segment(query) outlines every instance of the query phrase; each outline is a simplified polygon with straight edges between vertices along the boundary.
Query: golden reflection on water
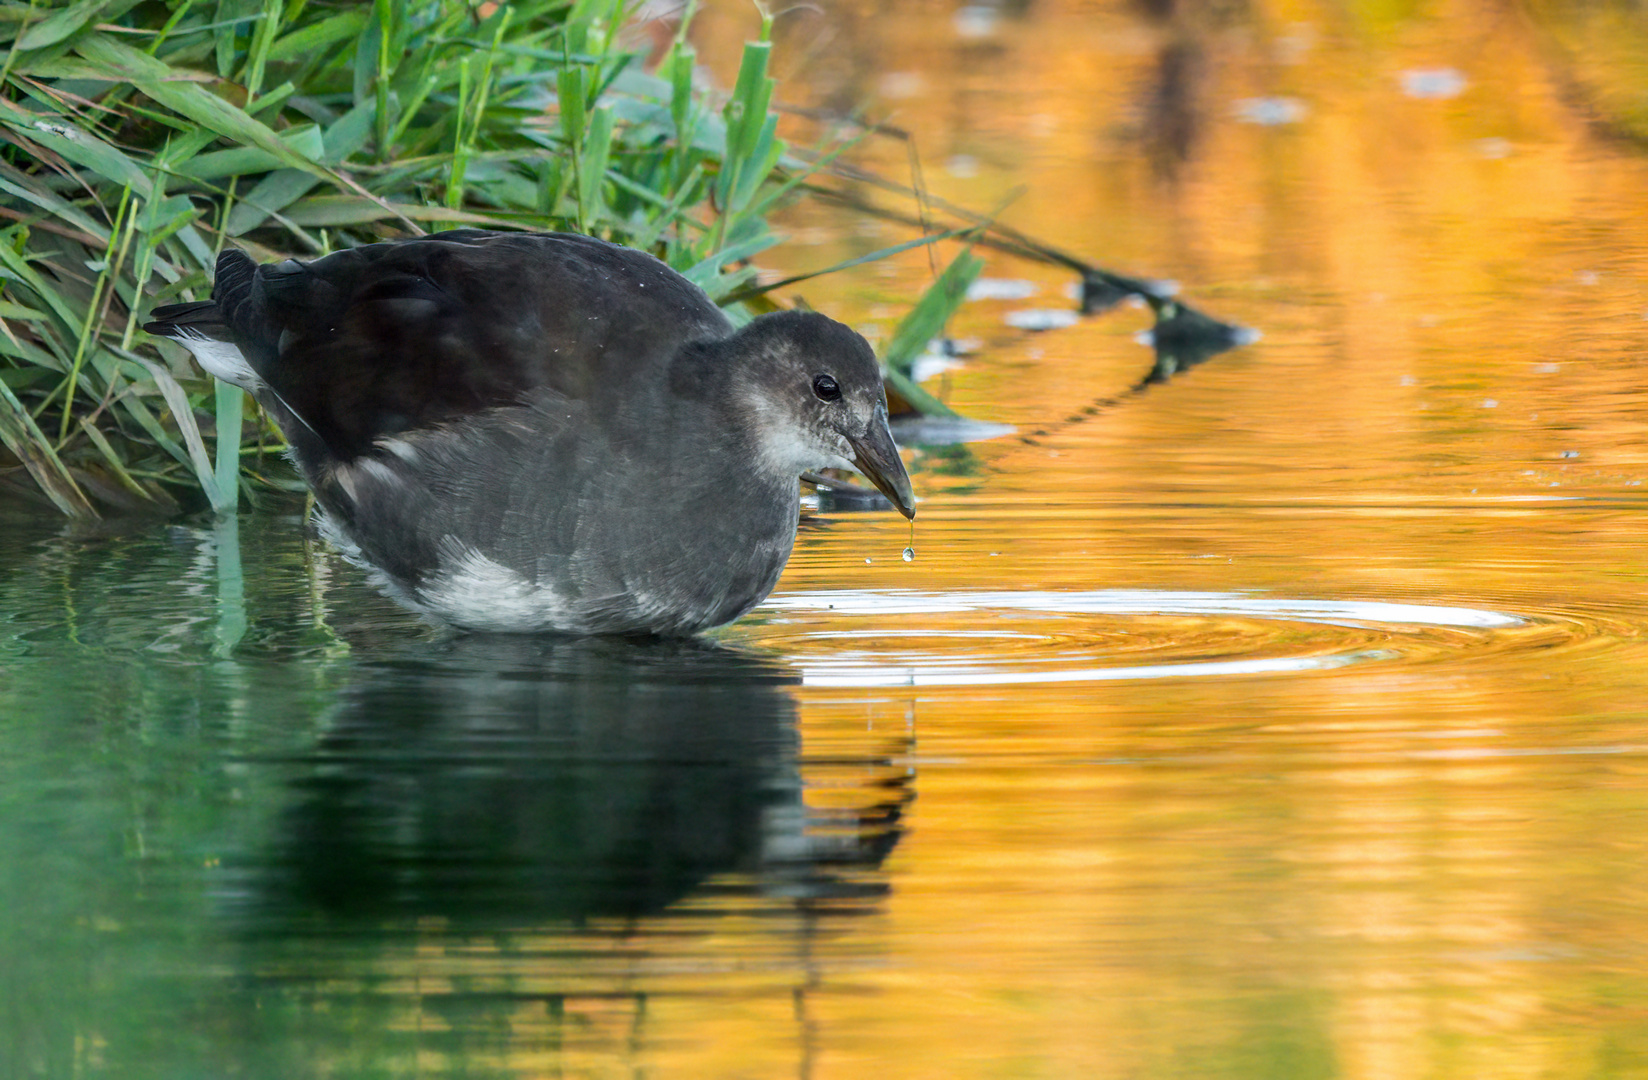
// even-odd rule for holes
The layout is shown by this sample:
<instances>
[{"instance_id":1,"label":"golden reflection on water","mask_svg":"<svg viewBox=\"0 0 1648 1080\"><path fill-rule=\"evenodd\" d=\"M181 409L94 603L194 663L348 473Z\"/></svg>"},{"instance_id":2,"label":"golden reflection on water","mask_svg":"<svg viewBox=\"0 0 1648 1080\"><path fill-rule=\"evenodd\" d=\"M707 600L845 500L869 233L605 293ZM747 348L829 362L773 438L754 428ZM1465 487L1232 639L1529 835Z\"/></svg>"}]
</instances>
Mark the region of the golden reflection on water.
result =
<instances>
[{"instance_id":1,"label":"golden reflection on water","mask_svg":"<svg viewBox=\"0 0 1648 1080\"><path fill-rule=\"evenodd\" d=\"M1238 9L1162 26L1120 5L1036 3L982 40L961 39L949 5L859 8L818 68L856 90L897 88L897 121L916 133L935 193L977 207L1025 181L1008 221L1121 270L1180 279L1192 303L1265 332L1264 339L1078 423L1052 423L1132 385L1148 365L1144 313L1124 310L1039 336L1004 326L1015 306L1066 307L1067 275L993 256L987 274L1036 283L1035 298L970 304L953 329L985 344L937 384L964 414L1050 433L977 444L963 457L916 456L918 560L904 564L905 524L892 515L811 518L775 602L726 635L737 646L825 672L928 668L1031 676L1047 665L1194 664L1350 649L1356 661L1325 669L1070 682L1039 679L903 686L818 678L797 687L806 806L856 831L865 805L895 789L907 830L850 902L803 900L729 874L661 916L464 946L439 924L403 956L370 960L367 981L393 970L419 1067L442 1070L441 1030L471 1030L462 1061L522 1076L1075 1077L1625 1077L1648 1073L1648 648L1641 533L1648 411L1639 394L1648 167L1632 152L1597 139L1566 99L1530 23L1477 9ZM900 598L992 591L1068 595L1118 589L1264 599L1440 605L1516 617L1515 626L1481 630L1164 611L1095 623L1025 604L898 615ZM922 256L803 289L815 307L886 334L930 271ZM1182 35L1199 64L1184 161L1145 131L1161 67ZM824 265L900 236L802 208L784 270ZM705 54L726 72L745 27L739 5L717 5L700 28ZM1405 98L1403 72L1457 67L1467 88L1452 100ZM1241 122L1237 101L1297 96L1304 119L1275 129ZM496 1048L477 1047L471 1021L444 1002L498 998ZM828 592L872 598L863 612L817 607ZM888 173L904 165L897 147L866 155ZM783 92L807 102L806 71Z\"/></svg>"},{"instance_id":2,"label":"golden reflection on water","mask_svg":"<svg viewBox=\"0 0 1648 1080\"><path fill-rule=\"evenodd\" d=\"M1648 741L1643 534L1648 418L1639 371L1648 311L1648 160L1605 130L1641 55L1605 41L1599 22L1644 39L1636 15L1435 5L1354 7L1083 3L1014 5L840 4L779 20L784 100L829 108L863 101L914 135L934 194L982 210L1024 184L1005 221L1120 272L1177 279L1203 311L1262 329L1265 338L1085 420L1061 420L1132 385L1148 367L1147 312L1122 310L1038 336L1005 325L1013 309L1067 307L1068 273L989 254L988 277L1031 281L1033 298L970 303L951 332L983 341L979 355L931 383L963 414L1049 434L976 444L967 463L917 453L918 561L901 564L902 522L834 516L807 532L765 623L745 632L794 660L858 647L880 665L956 662L1031 672L1008 633L1125 665L1124 618L1100 633L1058 616L958 610L920 616L927 633L987 638L853 640L901 619L784 608L785 594L1130 589L1453 605L1528 617L1527 630L1501 637L1388 635L1397 657L1308 672L1089 683L801 689L806 749L908 722L915 798L879 916L840 932L846 967L825 973L810 1001L814 1076L1624 1076L1648 1073ZM810 304L885 338L931 270L919 252L887 266L798 286ZM1140 619L1131 627L1179 662L1309 648L1322 629L1278 620L1242 630ZM821 267L906 235L805 206L791 213L781 270ZM698 27L705 56L726 72L751 21L740 4L713 4ZM861 161L899 180L909 176L903 145L872 140ZM707 1046L704 1072L738 1075L741 1051ZM1294 123L1246 123L1265 102L1293 109Z\"/></svg>"},{"instance_id":3,"label":"golden reflection on water","mask_svg":"<svg viewBox=\"0 0 1648 1080\"><path fill-rule=\"evenodd\" d=\"M127 843L155 896L169 896L162 869L210 897L185 930L86 884L89 979L125 988L173 930L176 967L234 973L183 1024L242 1075L487 1074L515 1076L1468 1078L1648 1075L1648 585L1643 548L1648 411L1639 372L1648 311L1648 164L1632 142L1640 15L1614 8L1080 2L840 3L779 18L780 99L808 107L869 107L914 134L934 194L987 209L1024 184L1005 221L1118 271L1181 281L1187 301L1265 337L1109 406L1149 369L1148 313L1127 307L1040 335L1009 327L1014 310L1070 307L1068 273L987 253L989 277L1031 283L1033 295L967 304L952 329L980 350L928 384L968 417L1016 425L1018 433L958 450L914 450L917 559L896 514L811 513L777 595L721 639L790 682L725 681L773 730L720 732L772 760L732 753L729 807L691 806L738 859L659 913L520 922L482 933L435 914L359 934L323 922L226 945L212 938L283 864L218 865L245 837L194 822L236 821L254 841L292 848L393 817L416 840L481 819L559 854L621 843L598 828L652 789L702 791L662 770L609 793L577 768L628 735L579 730L522 765L489 740L533 741L505 705L582 700L578 678L535 686L503 645L433 643L338 565L280 544L297 523L242 533L254 620L234 663L176 669L177 695L225 705L228 730L125 727L125 655L186 653L213 617L178 600L172 628L153 631L156 590L215 596L205 540L182 583L155 579L153 551L111 539L103 556L57 541L30 567L55 590L4 644L6 664L61 663L68 712L106 720L104 756L141 772L152 742L190 779L137 781ZM885 339L932 271L917 254L799 287L809 303ZM61 1012L88 1076L123 1014L64 975L23 970L13 995L46 1020ZM859 216L800 206L772 266L815 269L905 237ZM695 31L706 62L725 80L754 19L746 3L716 0ZM446 848L384 845L438 885ZM861 161L902 178L903 144L871 140ZM559 783L591 829L548 829ZM310 689L288 701L275 694L300 657ZM684 795L658 825L694 837ZM497 794L497 820L447 790ZM112 608L147 637L122 652ZM18 728L88 769L42 725ZM447 775L422 764L482 747ZM604 647L561 647L604 672ZM45 900L23 929L65 917ZM259 1031L280 1046L250 1066ZM498 759L527 770L501 783Z\"/></svg>"}]
</instances>

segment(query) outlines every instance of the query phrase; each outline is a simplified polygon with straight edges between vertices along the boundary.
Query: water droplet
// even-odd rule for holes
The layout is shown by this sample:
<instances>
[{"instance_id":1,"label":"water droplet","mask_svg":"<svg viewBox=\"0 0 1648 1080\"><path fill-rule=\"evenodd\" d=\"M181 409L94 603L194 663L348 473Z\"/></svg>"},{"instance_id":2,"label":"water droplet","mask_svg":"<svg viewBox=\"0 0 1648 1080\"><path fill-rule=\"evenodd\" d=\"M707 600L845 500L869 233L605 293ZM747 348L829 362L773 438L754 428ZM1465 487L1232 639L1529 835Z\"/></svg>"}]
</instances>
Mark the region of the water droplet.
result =
<instances>
[{"instance_id":1,"label":"water droplet","mask_svg":"<svg viewBox=\"0 0 1648 1080\"><path fill-rule=\"evenodd\" d=\"M902 556L904 562L911 562L914 558L914 551L913 547L907 547L903 549Z\"/></svg>"}]
</instances>

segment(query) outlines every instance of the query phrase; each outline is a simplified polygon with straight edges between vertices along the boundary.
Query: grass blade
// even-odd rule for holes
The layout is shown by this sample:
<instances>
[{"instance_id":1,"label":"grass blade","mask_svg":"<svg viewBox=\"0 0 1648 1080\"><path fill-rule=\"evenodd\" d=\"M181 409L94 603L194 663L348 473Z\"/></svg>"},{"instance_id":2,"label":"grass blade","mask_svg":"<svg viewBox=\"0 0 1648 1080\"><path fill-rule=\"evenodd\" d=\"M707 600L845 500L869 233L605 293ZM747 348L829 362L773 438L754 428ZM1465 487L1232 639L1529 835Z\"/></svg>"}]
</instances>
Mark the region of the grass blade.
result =
<instances>
[{"instance_id":1,"label":"grass blade","mask_svg":"<svg viewBox=\"0 0 1648 1080\"><path fill-rule=\"evenodd\" d=\"M881 249L837 263L820 270L796 275L767 284L750 287L725 297L722 302L728 304L750 299L795 284L887 258L902 252L967 235L975 231L969 227L924 236L907 242Z\"/></svg>"},{"instance_id":2,"label":"grass blade","mask_svg":"<svg viewBox=\"0 0 1648 1080\"><path fill-rule=\"evenodd\" d=\"M909 376L914 361L933 338L939 336L950 317L965 299L967 289L983 270L983 259L973 254L970 245L960 252L925 292L915 306L899 324L883 356L883 362L890 370Z\"/></svg>"},{"instance_id":3,"label":"grass blade","mask_svg":"<svg viewBox=\"0 0 1648 1080\"><path fill-rule=\"evenodd\" d=\"M100 429L86 418L80 418L80 429L99 451L105 462L121 484L136 495L149 502L157 501L152 493L129 474L116 449Z\"/></svg>"},{"instance_id":4,"label":"grass blade","mask_svg":"<svg viewBox=\"0 0 1648 1080\"><path fill-rule=\"evenodd\" d=\"M887 367L883 373L888 386L923 416L961 419L960 415L923 389L905 374Z\"/></svg>"},{"instance_id":5,"label":"grass blade","mask_svg":"<svg viewBox=\"0 0 1648 1080\"><path fill-rule=\"evenodd\" d=\"M215 509L221 511L221 498L216 482L214 466L207 454L202 436L185 392L179 383L164 368L139 356L136 361L148 371L167 404L184 440L188 455L188 461L194 470L201 490L207 493Z\"/></svg>"},{"instance_id":6,"label":"grass blade","mask_svg":"<svg viewBox=\"0 0 1648 1080\"><path fill-rule=\"evenodd\" d=\"M94 518L98 516L67 470L50 443L28 412L4 381L0 381L0 440L24 465L41 489L64 514L74 518Z\"/></svg>"},{"instance_id":7,"label":"grass blade","mask_svg":"<svg viewBox=\"0 0 1648 1080\"><path fill-rule=\"evenodd\" d=\"M611 105L600 105L591 114L589 134L578 160L578 196L580 225L582 230L587 232L591 224L600 220L604 215L604 203L602 190L609 158L613 131L614 113Z\"/></svg>"},{"instance_id":8,"label":"grass blade","mask_svg":"<svg viewBox=\"0 0 1648 1080\"><path fill-rule=\"evenodd\" d=\"M115 147L71 122L60 118L48 118L25 112L6 101L0 111L0 124L68 160L91 170L99 177L131 187L146 197L150 188L150 182L140 165Z\"/></svg>"},{"instance_id":9,"label":"grass blade","mask_svg":"<svg viewBox=\"0 0 1648 1080\"><path fill-rule=\"evenodd\" d=\"M50 15L29 27L16 41L15 48L20 51L34 50L53 45L70 37L99 15L108 4L108 0L82 0Z\"/></svg>"},{"instance_id":10,"label":"grass blade","mask_svg":"<svg viewBox=\"0 0 1648 1080\"><path fill-rule=\"evenodd\" d=\"M339 42L358 38L362 33L370 16L366 9L354 8L329 17L281 36L271 44L267 57L270 62L289 61L316 54Z\"/></svg>"},{"instance_id":11,"label":"grass blade","mask_svg":"<svg viewBox=\"0 0 1648 1080\"><path fill-rule=\"evenodd\" d=\"M245 112L193 82L176 80L173 70L163 62L113 40L107 35L92 35L77 43L76 50L82 57L104 68L110 74L129 81L148 96L185 117L227 138L265 150L286 166L307 172L323 180L337 180L330 171L301 154L278 137L274 131Z\"/></svg>"}]
</instances>

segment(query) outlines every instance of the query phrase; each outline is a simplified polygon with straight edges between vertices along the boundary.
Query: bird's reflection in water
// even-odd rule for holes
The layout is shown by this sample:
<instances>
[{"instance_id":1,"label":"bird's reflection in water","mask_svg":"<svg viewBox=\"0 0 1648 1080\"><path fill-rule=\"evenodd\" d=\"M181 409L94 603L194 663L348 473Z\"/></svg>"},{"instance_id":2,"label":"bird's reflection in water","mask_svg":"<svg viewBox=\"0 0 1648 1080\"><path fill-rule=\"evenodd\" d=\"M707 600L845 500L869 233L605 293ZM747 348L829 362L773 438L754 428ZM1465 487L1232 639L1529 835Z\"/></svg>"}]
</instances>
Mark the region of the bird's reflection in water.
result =
<instances>
[{"instance_id":1,"label":"bird's reflection in water","mask_svg":"<svg viewBox=\"0 0 1648 1080\"><path fill-rule=\"evenodd\" d=\"M745 874L757 892L803 899L869 899L877 887L853 870L874 867L896 840L907 783L885 787L860 810L827 821L803 804L792 672L768 661L699 641L562 640L520 637L462 637L364 664L362 678L345 690L313 755L290 764L291 801L268 848L237 889L248 929L284 933L306 923L380 924L438 917L450 931L514 929L608 917L633 918L660 911L719 874Z\"/></svg>"}]
</instances>

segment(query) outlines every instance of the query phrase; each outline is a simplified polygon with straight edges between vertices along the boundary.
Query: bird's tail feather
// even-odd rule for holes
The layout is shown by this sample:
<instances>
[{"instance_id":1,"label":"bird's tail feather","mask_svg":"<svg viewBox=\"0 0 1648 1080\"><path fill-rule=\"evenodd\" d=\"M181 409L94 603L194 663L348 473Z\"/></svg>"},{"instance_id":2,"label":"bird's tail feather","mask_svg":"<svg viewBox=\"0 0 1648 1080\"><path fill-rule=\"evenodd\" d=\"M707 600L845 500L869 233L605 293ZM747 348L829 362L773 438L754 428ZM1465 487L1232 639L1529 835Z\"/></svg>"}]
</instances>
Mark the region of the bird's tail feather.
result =
<instances>
[{"instance_id":1,"label":"bird's tail feather","mask_svg":"<svg viewBox=\"0 0 1648 1080\"><path fill-rule=\"evenodd\" d=\"M225 341L230 339L230 333L214 300L164 305L152 310L150 321L143 323L143 329L148 333L177 340L206 339Z\"/></svg>"}]
</instances>

